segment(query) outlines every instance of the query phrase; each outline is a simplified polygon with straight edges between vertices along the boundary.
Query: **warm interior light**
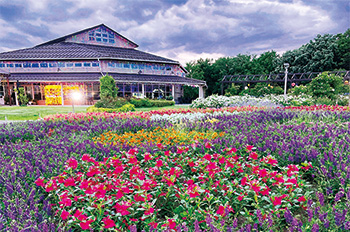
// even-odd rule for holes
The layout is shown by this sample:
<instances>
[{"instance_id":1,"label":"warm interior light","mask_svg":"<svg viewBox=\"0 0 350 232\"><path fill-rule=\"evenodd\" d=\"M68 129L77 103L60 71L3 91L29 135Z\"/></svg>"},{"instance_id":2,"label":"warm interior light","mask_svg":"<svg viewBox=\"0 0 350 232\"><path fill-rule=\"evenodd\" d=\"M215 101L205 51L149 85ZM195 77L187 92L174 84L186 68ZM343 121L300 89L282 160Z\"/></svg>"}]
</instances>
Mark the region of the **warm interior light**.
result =
<instances>
[{"instance_id":1,"label":"warm interior light","mask_svg":"<svg viewBox=\"0 0 350 232\"><path fill-rule=\"evenodd\" d=\"M82 96L80 92L79 91L75 91L71 93L71 98L74 100L80 100Z\"/></svg>"}]
</instances>

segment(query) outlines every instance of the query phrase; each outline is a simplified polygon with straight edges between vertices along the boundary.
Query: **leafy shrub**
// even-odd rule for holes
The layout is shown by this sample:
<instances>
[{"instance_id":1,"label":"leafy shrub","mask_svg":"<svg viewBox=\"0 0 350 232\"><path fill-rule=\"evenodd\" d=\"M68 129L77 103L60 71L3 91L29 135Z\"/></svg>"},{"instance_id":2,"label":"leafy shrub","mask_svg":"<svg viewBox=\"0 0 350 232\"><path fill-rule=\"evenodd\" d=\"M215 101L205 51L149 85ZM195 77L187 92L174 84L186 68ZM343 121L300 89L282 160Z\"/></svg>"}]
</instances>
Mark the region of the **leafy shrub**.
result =
<instances>
[{"instance_id":1,"label":"leafy shrub","mask_svg":"<svg viewBox=\"0 0 350 232\"><path fill-rule=\"evenodd\" d=\"M23 87L21 87L17 90L19 90L18 95L18 99L20 103L21 106L25 106L27 105L29 101L27 96L26 95Z\"/></svg>"},{"instance_id":2,"label":"leafy shrub","mask_svg":"<svg viewBox=\"0 0 350 232\"><path fill-rule=\"evenodd\" d=\"M311 81L308 85L308 91L314 98L328 98L332 100L335 100L337 95L343 91L344 89L344 85L342 77L338 76L334 74L328 74L327 72L323 72ZM327 101L324 99L322 100L319 101Z\"/></svg>"},{"instance_id":3,"label":"leafy shrub","mask_svg":"<svg viewBox=\"0 0 350 232\"><path fill-rule=\"evenodd\" d=\"M299 96L303 94L308 94L308 90L307 86L301 85L297 86L296 86L290 89L289 92L291 95L295 96Z\"/></svg>"},{"instance_id":4,"label":"leafy shrub","mask_svg":"<svg viewBox=\"0 0 350 232\"><path fill-rule=\"evenodd\" d=\"M331 98L324 97L320 97L316 99L315 100L315 104L318 105L335 105L335 100L329 99Z\"/></svg>"},{"instance_id":5,"label":"leafy shrub","mask_svg":"<svg viewBox=\"0 0 350 232\"><path fill-rule=\"evenodd\" d=\"M234 95L238 95L239 91L239 88L241 87L234 85L236 84L232 83L231 87L225 90L225 96L228 96L229 97Z\"/></svg>"},{"instance_id":6,"label":"leafy shrub","mask_svg":"<svg viewBox=\"0 0 350 232\"><path fill-rule=\"evenodd\" d=\"M283 90L280 86L276 85L276 86L266 83L258 83L252 88L248 88L242 91L241 91L240 95L244 95L247 94L251 96L259 97L272 94L283 94Z\"/></svg>"},{"instance_id":7,"label":"leafy shrub","mask_svg":"<svg viewBox=\"0 0 350 232\"><path fill-rule=\"evenodd\" d=\"M337 97L336 104L342 106L346 106L350 104L349 101L350 103L350 96L348 95L338 95Z\"/></svg>"},{"instance_id":8,"label":"leafy shrub","mask_svg":"<svg viewBox=\"0 0 350 232\"><path fill-rule=\"evenodd\" d=\"M123 106L127 102L125 99L117 97L118 87L117 89L115 81L112 76L106 75L100 78L100 99L95 105L95 107L100 108L115 108Z\"/></svg>"},{"instance_id":9,"label":"leafy shrub","mask_svg":"<svg viewBox=\"0 0 350 232\"><path fill-rule=\"evenodd\" d=\"M99 108L95 106L91 106L87 108L87 112L105 112L109 113L118 112L124 112L135 111L135 106L132 104L126 104L121 107L117 108Z\"/></svg>"},{"instance_id":10,"label":"leafy shrub","mask_svg":"<svg viewBox=\"0 0 350 232\"><path fill-rule=\"evenodd\" d=\"M152 100L145 98L137 99L135 98L131 98L130 101L131 104L135 105L136 108L145 107L161 107L174 105L175 103L174 101L164 100Z\"/></svg>"}]
</instances>

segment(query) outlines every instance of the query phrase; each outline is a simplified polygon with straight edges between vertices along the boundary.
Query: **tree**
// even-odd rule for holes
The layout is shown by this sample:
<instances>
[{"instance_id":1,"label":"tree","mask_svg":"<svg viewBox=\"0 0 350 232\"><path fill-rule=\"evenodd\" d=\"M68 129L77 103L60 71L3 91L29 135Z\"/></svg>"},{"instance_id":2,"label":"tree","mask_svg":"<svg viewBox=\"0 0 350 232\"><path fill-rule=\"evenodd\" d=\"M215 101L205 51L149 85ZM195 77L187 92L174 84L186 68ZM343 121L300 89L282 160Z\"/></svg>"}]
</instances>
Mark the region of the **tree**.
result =
<instances>
[{"instance_id":1,"label":"tree","mask_svg":"<svg viewBox=\"0 0 350 232\"><path fill-rule=\"evenodd\" d=\"M110 98L108 97L114 98L117 96L117 92L118 90L116 86L115 80L111 76L107 75L100 77L100 97L103 98Z\"/></svg>"},{"instance_id":2,"label":"tree","mask_svg":"<svg viewBox=\"0 0 350 232\"><path fill-rule=\"evenodd\" d=\"M350 70L350 29L349 29L343 34L339 33L341 34L336 35L336 42L338 46L338 48L335 59L337 63L337 68L340 69Z\"/></svg>"}]
</instances>

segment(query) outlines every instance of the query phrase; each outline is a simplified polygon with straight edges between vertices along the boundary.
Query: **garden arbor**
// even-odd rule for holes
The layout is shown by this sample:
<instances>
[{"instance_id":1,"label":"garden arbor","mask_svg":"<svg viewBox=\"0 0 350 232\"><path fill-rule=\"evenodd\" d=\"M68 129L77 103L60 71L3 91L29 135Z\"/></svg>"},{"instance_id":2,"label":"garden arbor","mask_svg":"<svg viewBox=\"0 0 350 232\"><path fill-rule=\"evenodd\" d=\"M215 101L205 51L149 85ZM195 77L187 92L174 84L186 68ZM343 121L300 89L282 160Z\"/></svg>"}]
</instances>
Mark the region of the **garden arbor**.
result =
<instances>
[{"instance_id":1,"label":"garden arbor","mask_svg":"<svg viewBox=\"0 0 350 232\"><path fill-rule=\"evenodd\" d=\"M221 95L224 95L224 90L232 84L242 84L257 83L262 82L269 83L273 82L277 83L281 83L285 81L285 73L278 74L272 74L250 75L225 75L221 83ZM287 82L300 83L300 82L309 81L318 76L322 72L311 72L307 73L287 73ZM343 77L344 81L350 81L350 71L333 71L327 73L334 74Z\"/></svg>"}]
</instances>

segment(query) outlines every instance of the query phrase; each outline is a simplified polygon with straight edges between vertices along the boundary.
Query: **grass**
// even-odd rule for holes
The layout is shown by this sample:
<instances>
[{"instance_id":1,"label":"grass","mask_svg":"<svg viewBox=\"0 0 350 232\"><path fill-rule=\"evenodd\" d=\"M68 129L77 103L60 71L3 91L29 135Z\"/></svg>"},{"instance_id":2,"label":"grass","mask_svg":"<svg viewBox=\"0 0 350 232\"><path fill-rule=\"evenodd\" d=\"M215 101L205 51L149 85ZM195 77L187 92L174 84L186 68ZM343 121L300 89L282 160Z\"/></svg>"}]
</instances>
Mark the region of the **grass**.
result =
<instances>
[{"instance_id":1,"label":"grass","mask_svg":"<svg viewBox=\"0 0 350 232\"><path fill-rule=\"evenodd\" d=\"M48 115L57 114L66 114L73 111L71 106L27 106L23 107L17 106L0 106L0 120L5 120L5 117L7 117L7 120L36 120L40 118ZM176 105L172 106L162 107L140 108L137 108L136 111L147 111L163 109L169 109L188 108L188 105ZM85 112L88 106L75 106L75 113Z\"/></svg>"}]
</instances>

